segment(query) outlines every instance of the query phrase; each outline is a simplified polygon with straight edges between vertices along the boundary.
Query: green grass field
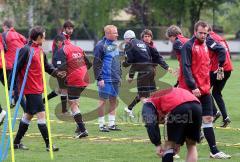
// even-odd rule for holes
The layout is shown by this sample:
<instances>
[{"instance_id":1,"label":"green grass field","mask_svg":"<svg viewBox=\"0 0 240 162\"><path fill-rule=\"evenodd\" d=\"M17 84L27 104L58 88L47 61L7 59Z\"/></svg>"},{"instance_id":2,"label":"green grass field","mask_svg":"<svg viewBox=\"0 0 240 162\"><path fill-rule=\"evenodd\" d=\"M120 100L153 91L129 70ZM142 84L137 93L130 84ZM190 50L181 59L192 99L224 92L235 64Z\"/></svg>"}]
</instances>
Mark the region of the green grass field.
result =
<instances>
[{"instance_id":1,"label":"green grass field","mask_svg":"<svg viewBox=\"0 0 240 162\"><path fill-rule=\"evenodd\" d=\"M98 131L97 119L94 111L84 116L87 119L94 119L90 121L87 121L86 126L89 132L89 137L82 139L73 139L74 133L76 127L72 120L63 121L58 119L55 114L55 110L60 101L59 96L49 101L49 104L53 142L60 148L59 152L54 153L54 161L61 162L157 162L161 160L155 155L155 147L150 142L143 124L142 124L140 116L141 104L137 105L134 111L137 117L134 121L129 120L123 110L127 103L133 98L136 91L133 87L123 83L120 93L121 93L119 103L117 110L117 118L118 124L122 131L116 132L103 133ZM218 128L221 123L220 119L215 125L216 138L220 150L232 155L232 159L224 161L233 162L240 162L240 130L239 91L240 84L239 80L240 76L239 67L240 62L234 61L235 69L224 90L223 94L232 122L229 127L224 129ZM50 161L50 154L45 151L45 145L38 130L36 120L33 120L27 133L22 142L31 149L27 151L15 150L15 156L16 162L41 162ZM96 109L98 104L96 88L96 83L92 83L89 88L80 100L80 108L82 113L86 113ZM205 140L204 142L198 145L199 161L205 162L216 161L209 158L209 149ZM176 78L167 73L161 80L172 85L175 83ZM5 108L5 100L4 89L1 84L0 89L1 89L0 94L1 96L0 101ZM176 162L184 161L186 152L185 146L181 148L180 154L181 158ZM166 60L173 67L177 67L177 62L174 60ZM19 122L18 120L13 133L16 133ZM11 161L11 153L9 149L9 155L7 161ZM18 117L20 118L22 114L20 110ZM50 92L51 88L48 88L48 92ZM163 86L167 84L159 84Z\"/></svg>"}]
</instances>

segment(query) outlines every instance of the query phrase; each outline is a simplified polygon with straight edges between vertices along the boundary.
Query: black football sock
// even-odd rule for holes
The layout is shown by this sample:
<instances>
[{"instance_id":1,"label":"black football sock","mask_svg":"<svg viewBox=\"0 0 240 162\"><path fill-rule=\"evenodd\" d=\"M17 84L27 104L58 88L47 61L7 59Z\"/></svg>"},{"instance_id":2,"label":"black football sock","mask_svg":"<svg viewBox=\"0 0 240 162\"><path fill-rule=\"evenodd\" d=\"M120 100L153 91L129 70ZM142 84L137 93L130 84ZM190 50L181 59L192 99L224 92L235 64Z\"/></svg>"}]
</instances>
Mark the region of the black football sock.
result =
<instances>
[{"instance_id":1,"label":"black football sock","mask_svg":"<svg viewBox=\"0 0 240 162\"><path fill-rule=\"evenodd\" d=\"M47 149L49 146L49 141L48 130L46 124L40 123L42 124L38 124L38 127L45 142Z\"/></svg>"},{"instance_id":2,"label":"black football sock","mask_svg":"<svg viewBox=\"0 0 240 162\"><path fill-rule=\"evenodd\" d=\"M0 114L2 112L2 108L0 103Z\"/></svg>"},{"instance_id":3,"label":"black football sock","mask_svg":"<svg viewBox=\"0 0 240 162\"><path fill-rule=\"evenodd\" d=\"M86 130L86 129L83 122L81 113L76 113L78 114L74 115L74 119L78 126L80 131L83 132Z\"/></svg>"},{"instance_id":4,"label":"black football sock","mask_svg":"<svg viewBox=\"0 0 240 162\"><path fill-rule=\"evenodd\" d=\"M217 148L216 143L215 136L214 132L213 127L206 127L208 128L203 128L204 135L207 141L210 148L211 153L214 154L218 153L219 151Z\"/></svg>"},{"instance_id":5,"label":"black football sock","mask_svg":"<svg viewBox=\"0 0 240 162\"><path fill-rule=\"evenodd\" d=\"M174 154L172 153L166 153L162 158L162 162L173 162L173 158Z\"/></svg>"},{"instance_id":6,"label":"black football sock","mask_svg":"<svg viewBox=\"0 0 240 162\"><path fill-rule=\"evenodd\" d=\"M48 101L49 100L59 95L54 91L53 91L49 93L47 97ZM43 103L45 103L45 98L43 98Z\"/></svg>"},{"instance_id":7,"label":"black football sock","mask_svg":"<svg viewBox=\"0 0 240 162\"><path fill-rule=\"evenodd\" d=\"M61 96L62 112L63 113L67 112L67 96Z\"/></svg>"},{"instance_id":8,"label":"black football sock","mask_svg":"<svg viewBox=\"0 0 240 162\"><path fill-rule=\"evenodd\" d=\"M132 101L128 107L129 110L132 110L135 105L140 102L140 97L138 96L136 96L133 101Z\"/></svg>"},{"instance_id":9,"label":"black football sock","mask_svg":"<svg viewBox=\"0 0 240 162\"><path fill-rule=\"evenodd\" d=\"M25 134L28 129L29 126L30 125L25 123L21 120L20 122L18 131L16 136L14 140L14 144L20 144L21 140Z\"/></svg>"}]
</instances>

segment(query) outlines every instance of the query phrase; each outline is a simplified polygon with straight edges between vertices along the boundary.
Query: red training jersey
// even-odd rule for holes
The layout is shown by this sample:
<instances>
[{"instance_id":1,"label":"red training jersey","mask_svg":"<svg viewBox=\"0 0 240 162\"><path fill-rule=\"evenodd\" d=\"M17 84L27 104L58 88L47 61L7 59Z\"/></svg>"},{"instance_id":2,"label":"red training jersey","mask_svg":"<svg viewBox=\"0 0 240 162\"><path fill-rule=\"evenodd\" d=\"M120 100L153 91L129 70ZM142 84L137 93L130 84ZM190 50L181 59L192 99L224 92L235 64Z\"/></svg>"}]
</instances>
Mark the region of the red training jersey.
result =
<instances>
[{"instance_id":1,"label":"red training jersey","mask_svg":"<svg viewBox=\"0 0 240 162\"><path fill-rule=\"evenodd\" d=\"M230 53L229 47L225 39L214 32L212 31L210 32L209 33L210 37L215 41L220 44L225 48L226 54L226 59L224 65L223 64L224 71L232 71L233 69L232 60L231 62ZM216 53L210 50L209 53L211 62L210 71L216 71L218 68L218 57Z\"/></svg>"},{"instance_id":2,"label":"red training jersey","mask_svg":"<svg viewBox=\"0 0 240 162\"><path fill-rule=\"evenodd\" d=\"M195 101L200 103L199 101L193 94L186 90L181 88L169 88L171 89L161 90L156 92L152 94L150 98L147 99L147 102L151 102L155 107L159 113L161 113L165 115L170 112L178 106L187 102Z\"/></svg>"},{"instance_id":3,"label":"red training jersey","mask_svg":"<svg viewBox=\"0 0 240 162\"><path fill-rule=\"evenodd\" d=\"M5 39L6 38L5 42L7 47L7 51L5 51L6 67L8 69L12 69L15 59L16 52L17 48L22 48L27 42L26 38L22 35L17 32L16 32L14 28L10 28L10 29L11 30L7 31L6 35ZM2 68L1 57L0 59L0 68ZM2 40L3 42L3 38L2 36Z\"/></svg>"},{"instance_id":4,"label":"red training jersey","mask_svg":"<svg viewBox=\"0 0 240 162\"><path fill-rule=\"evenodd\" d=\"M69 40L65 40L64 42L63 51L66 57L67 77L66 76L67 81L67 85L69 86L84 87L88 85L89 83L89 77L84 59L84 51L79 47L72 44Z\"/></svg>"}]
</instances>

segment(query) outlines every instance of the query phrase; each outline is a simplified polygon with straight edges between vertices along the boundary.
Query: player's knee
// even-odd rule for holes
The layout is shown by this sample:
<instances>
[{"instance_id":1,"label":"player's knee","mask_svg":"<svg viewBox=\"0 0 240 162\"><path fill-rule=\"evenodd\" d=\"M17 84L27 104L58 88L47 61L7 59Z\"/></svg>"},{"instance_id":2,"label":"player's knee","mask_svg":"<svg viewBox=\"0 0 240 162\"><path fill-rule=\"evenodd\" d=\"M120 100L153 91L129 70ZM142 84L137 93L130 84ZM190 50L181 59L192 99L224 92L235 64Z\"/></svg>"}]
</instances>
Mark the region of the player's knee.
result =
<instances>
[{"instance_id":1,"label":"player's knee","mask_svg":"<svg viewBox=\"0 0 240 162\"><path fill-rule=\"evenodd\" d=\"M213 117L211 116L205 116L202 118L203 122L203 123L208 124L208 123L212 123L213 121Z\"/></svg>"},{"instance_id":2,"label":"player's knee","mask_svg":"<svg viewBox=\"0 0 240 162\"><path fill-rule=\"evenodd\" d=\"M21 120L22 122L29 125L31 121L31 118L30 120L24 116L23 116Z\"/></svg>"},{"instance_id":3,"label":"player's knee","mask_svg":"<svg viewBox=\"0 0 240 162\"><path fill-rule=\"evenodd\" d=\"M197 142L192 140L188 138L186 138L186 145L189 146L196 146L196 144Z\"/></svg>"},{"instance_id":4,"label":"player's knee","mask_svg":"<svg viewBox=\"0 0 240 162\"><path fill-rule=\"evenodd\" d=\"M175 142L171 141L165 141L163 145L165 151L166 150L173 149L175 146L176 145Z\"/></svg>"},{"instance_id":5,"label":"player's knee","mask_svg":"<svg viewBox=\"0 0 240 162\"><path fill-rule=\"evenodd\" d=\"M41 118L37 120L37 123L40 124L46 124L46 119L45 118Z\"/></svg>"},{"instance_id":6,"label":"player's knee","mask_svg":"<svg viewBox=\"0 0 240 162\"><path fill-rule=\"evenodd\" d=\"M69 100L69 104L72 110L73 109L78 108L79 104L78 103L78 99L74 100Z\"/></svg>"},{"instance_id":7,"label":"player's knee","mask_svg":"<svg viewBox=\"0 0 240 162\"><path fill-rule=\"evenodd\" d=\"M104 99L100 99L99 102L99 106L105 106L106 104L106 100Z\"/></svg>"},{"instance_id":8,"label":"player's knee","mask_svg":"<svg viewBox=\"0 0 240 162\"><path fill-rule=\"evenodd\" d=\"M60 96L67 96L68 94L67 93L67 89L59 89L58 94L59 92Z\"/></svg>"},{"instance_id":9,"label":"player's knee","mask_svg":"<svg viewBox=\"0 0 240 162\"><path fill-rule=\"evenodd\" d=\"M78 114L80 114L80 110L79 109L76 109L72 110L72 115L73 117Z\"/></svg>"},{"instance_id":10,"label":"player's knee","mask_svg":"<svg viewBox=\"0 0 240 162\"><path fill-rule=\"evenodd\" d=\"M26 113L25 113L22 118L27 119L25 120L31 121L31 120L33 117L34 116Z\"/></svg>"}]
</instances>

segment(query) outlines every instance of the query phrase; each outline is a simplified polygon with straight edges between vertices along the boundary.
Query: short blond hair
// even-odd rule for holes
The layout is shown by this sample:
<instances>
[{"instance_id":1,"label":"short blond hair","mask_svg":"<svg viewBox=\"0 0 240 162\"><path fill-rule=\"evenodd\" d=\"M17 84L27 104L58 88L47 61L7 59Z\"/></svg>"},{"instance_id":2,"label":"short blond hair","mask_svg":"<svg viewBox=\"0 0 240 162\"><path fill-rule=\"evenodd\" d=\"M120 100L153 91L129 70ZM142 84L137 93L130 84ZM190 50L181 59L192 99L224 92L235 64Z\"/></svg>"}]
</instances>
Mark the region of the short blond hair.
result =
<instances>
[{"instance_id":1,"label":"short blond hair","mask_svg":"<svg viewBox=\"0 0 240 162\"><path fill-rule=\"evenodd\" d=\"M111 29L116 28L116 29L118 28L114 25L106 25L104 28L104 32L107 33L111 32Z\"/></svg>"}]
</instances>

